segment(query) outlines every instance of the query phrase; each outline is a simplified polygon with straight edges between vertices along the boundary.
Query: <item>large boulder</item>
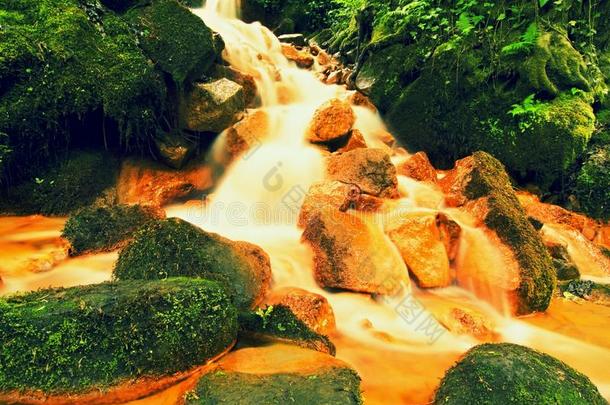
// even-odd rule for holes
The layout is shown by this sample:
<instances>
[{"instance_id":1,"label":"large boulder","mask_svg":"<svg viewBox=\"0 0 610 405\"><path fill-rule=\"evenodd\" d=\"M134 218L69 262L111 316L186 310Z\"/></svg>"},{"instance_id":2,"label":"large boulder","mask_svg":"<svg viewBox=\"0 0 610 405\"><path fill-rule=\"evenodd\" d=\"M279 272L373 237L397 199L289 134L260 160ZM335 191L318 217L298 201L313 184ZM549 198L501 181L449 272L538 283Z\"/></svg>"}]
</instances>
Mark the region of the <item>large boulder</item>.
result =
<instances>
[{"instance_id":1,"label":"large boulder","mask_svg":"<svg viewBox=\"0 0 610 405\"><path fill-rule=\"evenodd\" d=\"M506 286L512 310L518 314L525 314L537 311L543 311L548 307L556 282L553 264L541 238L528 219L513 190L509 179L501 163L485 152L476 152L470 157L458 161L455 168L439 182L446 195L446 203L452 207L460 207L470 212L488 229L495 234L501 243L513 253L518 266L518 274L511 274L508 278L516 281ZM473 275L475 284L488 284L490 280L475 280L482 275Z\"/></svg>"},{"instance_id":2,"label":"large boulder","mask_svg":"<svg viewBox=\"0 0 610 405\"><path fill-rule=\"evenodd\" d=\"M356 117L349 103L336 99L332 99L317 109L314 115L306 136L310 142L321 143L326 143L335 141L349 134L356 120Z\"/></svg>"},{"instance_id":3,"label":"large boulder","mask_svg":"<svg viewBox=\"0 0 610 405\"><path fill-rule=\"evenodd\" d=\"M397 188L397 181L396 168L392 163L388 154L384 151L380 149L364 149L362 148L343 153L335 154L328 158L327 165L327 177L328 179L358 186L363 193L381 197L395 197L398 195Z\"/></svg>"},{"instance_id":4,"label":"large boulder","mask_svg":"<svg viewBox=\"0 0 610 405\"><path fill-rule=\"evenodd\" d=\"M248 157L247 152L251 149L258 147L262 144L262 140L268 135L270 125L268 114L262 110L248 110L244 118L228 129L226 133L225 159L225 163L230 163L240 156Z\"/></svg>"},{"instance_id":5,"label":"large boulder","mask_svg":"<svg viewBox=\"0 0 610 405\"><path fill-rule=\"evenodd\" d=\"M127 16L135 25L141 34L140 43L144 51L157 65L160 69L170 75L177 85L182 86L187 83L200 79L213 65L222 49L218 49L212 31L204 24L202 20L177 1L173 0L156 0L148 7L134 8Z\"/></svg>"},{"instance_id":6,"label":"large boulder","mask_svg":"<svg viewBox=\"0 0 610 405\"><path fill-rule=\"evenodd\" d=\"M165 220L153 222L142 228L134 235L134 239L120 252L113 274L117 280L153 280L171 277L198 277L217 281L226 289L228 294L238 308L243 309L253 307L261 302L269 287L271 279L270 259L262 249L255 245L245 242L236 242L198 228L180 219L171 218Z\"/></svg>"},{"instance_id":7,"label":"large boulder","mask_svg":"<svg viewBox=\"0 0 610 405\"><path fill-rule=\"evenodd\" d=\"M181 103L181 123L184 128L192 131L201 132L221 132L229 127L238 120L239 116L245 109L245 100L242 86L225 78L223 78L212 82L196 84Z\"/></svg>"},{"instance_id":8,"label":"large boulder","mask_svg":"<svg viewBox=\"0 0 610 405\"><path fill-rule=\"evenodd\" d=\"M68 219L62 232L62 237L70 243L70 255L78 255L87 253L113 250L123 246L132 236L135 231L150 221L164 217L163 211L149 207L137 205L130 206L124 205L115 205L99 207L90 206L78 211Z\"/></svg>"},{"instance_id":9,"label":"large boulder","mask_svg":"<svg viewBox=\"0 0 610 405\"><path fill-rule=\"evenodd\" d=\"M237 311L221 287L216 283L204 280L179 278L160 281L133 281L60 289L44 290L0 299L0 339L3 349L0 353L0 403L42 403L46 401L62 403L68 395L73 403L109 403L134 399L175 382L180 379L180 372L186 372L216 357L228 349L237 337Z\"/></svg>"},{"instance_id":10,"label":"large boulder","mask_svg":"<svg viewBox=\"0 0 610 405\"><path fill-rule=\"evenodd\" d=\"M237 404L248 405L293 403L298 404L322 404L357 405L362 403L360 388L360 378L356 372L345 363L328 355L296 347L276 344L272 346L240 349L223 358L218 364L217 369L203 376L193 391L185 395L185 405Z\"/></svg>"},{"instance_id":11,"label":"large boulder","mask_svg":"<svg viewBox=\"0 0 610 405\"><path fill-rule=\"evenodd\" d=\"M403 259L407 265L410 273L416 280L418 285L423 288L431 288L446 287L452 284L453 277L449 264L449 258L436 214L404 214L393 220L387 225L385 230L392 241L398 248Z\"/></svg>"},{"instance_id":12,"label":"large boulder","mask_svg":"<svg viewBox=\"0 0 610 405\"><path fill-rule=\"evenodd\" d=\"M323 287L337 288L360 292L390 295L409 285L408 272L399 254L380 228L367 222L356 214L346 213L330 208L324 208L314 213L308 221L303 234L303 240L310 245L314 253L314 276L318 284Z\"/></svg>"},{"instance_id":13,"label":"large boulder","mask_svg":"<svg viewBox=\"0 0 610 405\"><path fill-rule=\"evenodd\" d=\"M503 343L501 344L483 344L472 349L455 365L446 373L436 393L434 401L434 405L447 404L523 404L527 403L568 405L601 405L607 403L593 383L584 375L558 360L546 354L518 345Z\"/></svg>"}]
</instances>

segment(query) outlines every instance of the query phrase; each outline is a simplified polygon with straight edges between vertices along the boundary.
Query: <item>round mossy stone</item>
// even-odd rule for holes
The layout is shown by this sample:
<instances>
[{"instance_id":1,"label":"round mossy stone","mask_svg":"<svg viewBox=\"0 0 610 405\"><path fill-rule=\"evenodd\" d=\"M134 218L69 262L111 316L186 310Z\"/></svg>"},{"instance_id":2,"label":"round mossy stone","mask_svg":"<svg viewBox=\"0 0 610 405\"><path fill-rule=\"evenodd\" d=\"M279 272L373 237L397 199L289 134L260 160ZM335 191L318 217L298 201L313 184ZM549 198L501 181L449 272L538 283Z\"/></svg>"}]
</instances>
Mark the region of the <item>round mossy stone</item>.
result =
<instances>
[{"instance_id":1,"label":"round mossy stone","mask_svg":"<svg viewBox=\"0 0 610 405\"><path fill-rule=\"evenodd\" d=\"M119 280L138 279L163 279L169 277L199 277L219 282L239 309L247 309L257 304L262 298L269 287L271 272L269 257L260 247L244 242L236 242L205 231L180 219L171 218L147 224L136 233L133 240L121 251L114 270L114 277Z\"/></svg>"},{"instance_id":2,"label":"round mossy stone","mask_svg":"<svg viewBox=\"0 0 610 405\"><path fill-rule=\"evenodd\" d=\"M443 404L490 404L531 404L578 405L607 404L597 389L587 377L560 361L546 354L515 344L503 343L499 344L483 344L472 349L455 365L446 373L436 394L434 404L438 405Z\"/></svg>"}]
</instances>

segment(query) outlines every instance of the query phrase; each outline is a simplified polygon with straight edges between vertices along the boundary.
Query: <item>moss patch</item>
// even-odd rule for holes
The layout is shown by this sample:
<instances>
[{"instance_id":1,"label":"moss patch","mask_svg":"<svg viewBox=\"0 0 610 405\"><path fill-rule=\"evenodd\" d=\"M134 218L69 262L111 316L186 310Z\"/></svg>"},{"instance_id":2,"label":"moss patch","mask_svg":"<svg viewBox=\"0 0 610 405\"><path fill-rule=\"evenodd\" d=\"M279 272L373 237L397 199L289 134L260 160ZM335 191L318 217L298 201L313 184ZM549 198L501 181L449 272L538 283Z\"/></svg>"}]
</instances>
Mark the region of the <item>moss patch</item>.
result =
<instances>
[{"instance_id":1,"label":"moss patch","mask_svg":"<svg viewBox=\"0 0 610 405\"><path fill-rule=\"evenodd\" d=\"M481 198L487 198L488 213L485 218L486 225L497 233L501 240L512 249L521 267L520 282L518 293L521 298L517 310L518 314L526 314L535 311L544 311L548 306L556 283L555 272L551 258L539 235L529 221L513 190L509 179L501 163L490 155L484 152L475 152L473 156L473 168L465 190L465 196L472 201Z\"/></svg>"},{"instance_id":2,"label":"moss patch","mask_svg":"<svg viewBox=\"0 0 610 405\"><path fill-rule=\"evenodd\" d=\"M586 214L596 218L606 220L610 219L610 144L600 146L596 146L591 150L577 174L574 188L574 192L578 199L581 208Z\"/></svg>"},{"instance_id":3,"label":"moss patch","mask_svg":"<svg viewBox=\"0 0 610 405\"><path fill-rule=\"evenodd\" d=\"M256 311L246 312L240 313L239 318L240 328L243 333L250 336L291 341L299 346L321 351L335 355L336 349L334 345L327 336L321 335L313 331L299 319L294 314L286 305L275 305L264 308L260 308Z\"/></svg>"},{"instance_id":4,"label":"moss patch","mask_svg":"<svg viewBox=\"0 0 610 405\"><path fill-rule=\"evenodd\" d=\"M92 286L45 290L0 299L0 392L40 390L46 394L81 393L94 389L102 389L141 376L164 376L189 369L220 353L235 340L237 332L236 311L220 286L212 281L188 279L170 279L166 281L106 283Z\"/></svg>"},{"instance_id":5,"label":"moss patch","mask_svg":"<svg viewBox=\"0 0 610 405\"><path fill-rule=\"evenodd\" d=\"M70 255L77 255L89 252L95 252L112 250L117 248L131 238L135 231L149 222L159 217L159 212L151 208L138 205L129 206L124 205L98 207L94 206L87 207L77 212L68 219L62 233L62 237L68 240L71 246Z\"/></svg>"},{"instance_id":6,"label":"moss patch","mask_svg":"<svg viewBox=\"0 0 610 405\"><path fill-rule=\"evenodd\" d=\"M173 218L147 224L134 235L134 240L121 251L113 273L115 278L119 280L139 279L150 280L179 276L200 277L216 281L223 285L238 308L247 309L256 303L262 292L266 290L270 277L269 259L260 248L241 242L233 242L218 235L206 232L180 219Z\"/></svg>"},{"instance_id":7,"label":"moss patch","mask_svg":"<svg viewBox=\"0 0 610 405\"><path fill-rule=\"evenodd\" d=\"M146 54L158 65L160 69L169 74L178 85L182 85L186 82L200 79L205 72L211 67L222 49L216 49L212 31L196 16L178 2L174 0L155 0L150 7L139 8L132 11L128 14L128 18L136 24L141 36L141 45Z\"/></svg>"},{"instance_id":8,"label":"moss patch","mask_svg":"<svg viewBox=\"0 0 610 405\"><path fill-rule=\"evenodd\" d=\"M66 215L78 209L91 204L101 195L105 189L114 185L118 170L118 163L115 158L106 153L80 152L75 151L70 154L68 158L53 165L46 169L38 169L33 179L24 182L10 189L6 197L0 200L0 211L14 213L22 215L36 214L51 215Z\"/></svg>"},{"instance_id":9,"label":"moss patch","mask_svg":"<svg viewBox=\"0 0 610 405\"><path fill-rule=\"evenodd\" d=\"M434 404L490 404L534 404L583 405L608 404L587 377L560 361L552 357L525 347L512 344L483 344L472 349L454 366L446 373L436 394Z\"/></svg>"},{"instance_id":10,"label":"moss patch","mask_svg":"<svg viewBox=\"0 0 610 405\"><path fill-rule=\"evenodd\" d=\"M356 372L349 369L332 367L313 374L306 375L288 374L255 375L243 373L218 371L210 373L202 377L194 391L188 394L185 399L185 403L189 405L216 405L225 404L256 405L260 404L273 405L293 404L298 405L320 404L347 405L363 403L360 394L360 379Z\"/></svg>"}]
</instances>

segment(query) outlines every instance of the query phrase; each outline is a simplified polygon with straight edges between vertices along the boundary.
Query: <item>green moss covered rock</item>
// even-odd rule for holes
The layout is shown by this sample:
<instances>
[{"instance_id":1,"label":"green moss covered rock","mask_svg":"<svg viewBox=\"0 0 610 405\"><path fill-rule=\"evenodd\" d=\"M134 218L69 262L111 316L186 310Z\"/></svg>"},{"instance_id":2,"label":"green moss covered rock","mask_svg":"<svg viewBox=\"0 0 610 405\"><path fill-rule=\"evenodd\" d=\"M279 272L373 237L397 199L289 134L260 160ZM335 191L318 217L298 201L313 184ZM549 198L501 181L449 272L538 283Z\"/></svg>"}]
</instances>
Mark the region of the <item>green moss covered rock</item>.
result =
<instances>
[{"instance_id":1,"label":"green moss covered rock","mask_svg":"<svg viewBox=\"0 0 610 405\"><path fill-rule=\"evenodd\" d=\"M12 392L25 394L40 391L46 395L79 394L95 390L101 390L142 377L162 377L190 369L223 352L237 337L237 318L235 309L221 287L216 283L207 280L178 278L161 281L131 281L61 289L44 290L0 299L0 401Z\"/></svg>"},{"instance_id":2,"label":"green moss covered rock","mask_svg":"<svg viewBox=\"0 0 610 405\"><path fill-rule=\"evenodd\" d=\"M179 276L200 277L216 281L226 288L228 294L238 308L245 309L255 306L263 297L268 289L271 277L271 271L269 257L262 249L249 243L232 241L215 234L209 233L180 219L172 218L150 223L135 233L133 240L121 251L113 273L117 280L153 280Z\"/></svg>"},{"instance_id":3,"label":"green moss covered rock","mask_svg":"<svg viewBox=\"0 0 610 405\"><path fill-rule=\"evenodd\" d=\"M455 365L446 373L436 393L434 404L483 404L531 404L584 405L607 404L607 402L587 377L555 358L523 346L504 343L502 344L483 344L472 349Z\"/></svg>"},{"instance_id":4,"label":"green moss covered rock","mask_svg":"<svg viewBox=\"0 0 610 405\"><path fill-rule=\"evenodd\" d=\"M233 352L221 359L216 370L212 371L201 378L194 390L186 394L185 403L189 405L235 405L282 405L286 404L307 405L313 404L326 405L355 405L363 403L360 392L360 378L356 372L344 363L328 355L292 346L274 344L269 346L241 349Z\"/></svg>"},{"instance_id":5,"label":"green moss covered rock","mask_svg":"<svg viewBox=\"0 0 610 405\"><path fill-rule=\"evenodd\" d=\"M103 195L104 190L114 185L118 171L118 162L113 156L105 153L74 151L65 159L43 169L37 169L32 179L21 183L9 189L5 198L0 198L0 211L25 215L32 214L55 215L66 215L83 207L90 205Z\"/></svg>"},{"instance_id":6,"label":"green moss covered rock","mask_svg":"<svg viewBox=\"0 0 610 405\"><path fill-rule=\"evenodd\" d=\"M137 8L129 13L128 18L133 21L140 34L141 45L144 51L158 66L161 70L169 74L177 84L182 86L186 82L190 82L201 78L206 71L213 65L222 49L216 49L212 31L196 16L176 0L155 0L150 7Z\"/></svg>"},{"instance_id":7,"label":"green moss covered rock","mask_svg":"<svg viewBox=\"0 0 610 405\"><path fill-rule=\"evenodd\" d=\"M67 220L61 235L70 242L70 255L77 255L90 252L108 251L115 249L128 241L138 229L149 222L162 217L163 213L155 209L138 205L116 205L112 206L90 206L78 211Z\"/></svg>"},{"instance_id":8,"label":"green moss covered rock","mask_svg":"<svg viewBox=\"0 0 610 405\"><path fill-rule=\"evenodd\" d=\"M293 343L299 346L319 351L330 354L334 356L336 352L336 348L329 338L314 331L310 328L295 315L289 307L280 304L257 309L256 311L242 312L239 316L239 320L241 333L250 337L266 340Z\"/></svg>"},{"instance_id":9,"label":"green moss covered rock","mask_svg":"<svg viewBox=\"0 0 610 405\"><path fill-rule=\"evenodd\" d=\"M458 161L454 170L440 182L447 195L449 205L462 207L468 204L476 203L487 208L480 211L481 219L487 227L495 232L503 243L512 250L519 265L519 284L514 294L516 314L526 314L537 311L545 311L549 304L556 284L555 270L550 256L540 236L528 219L514 192L509 178L502 164L488 153L476 152L470 157Z\"/></svg>"}]
</instances>

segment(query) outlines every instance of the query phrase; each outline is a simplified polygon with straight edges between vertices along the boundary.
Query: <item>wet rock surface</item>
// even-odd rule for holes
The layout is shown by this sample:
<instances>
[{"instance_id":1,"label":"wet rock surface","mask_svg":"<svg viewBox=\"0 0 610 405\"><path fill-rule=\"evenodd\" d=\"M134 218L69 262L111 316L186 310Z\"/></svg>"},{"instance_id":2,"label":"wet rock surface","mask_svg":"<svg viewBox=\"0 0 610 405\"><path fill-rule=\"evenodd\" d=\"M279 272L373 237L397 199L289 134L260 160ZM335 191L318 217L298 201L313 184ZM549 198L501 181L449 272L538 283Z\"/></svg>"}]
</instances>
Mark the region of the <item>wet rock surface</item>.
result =
<instances>
[{"instance_id":1,"label":"wet rock surface","mask_svg":"<svg viewBox=\"0 0 610 405\"><path fill-rule=\"evenodd\" d=\"M312 67L314 64L314 58L310 53L305 50L301 50L292 45L288 44L282 44L282 52L286 58L296 63L298 67L307 69Z\"/></svg>"},{"instance_id":2,"label":"wet rock surface","mask_svg":"<svg viewBox=\"0 0 610 405\"><path fill-rule=\"evenodd\" d=\"M397 167L397 171L399 175L403 175L419 181L427 182L437 184L437 174L435 169L430 162L427 156L424 152L419 152L409 157L405 162L404 162Z\"/></svg>"},{"instance_id":3,"label":"wet rock surface","mask_svg":"<svg viewBox=\"0 0 610 405\"><path fill-rule=\"evenodd\" d=\"M346 102L334 98L317 109L312 120L308 133L307 138L310 142L321 143L332 142L347 135L354 125L356 118L351 106Z\"/></svg>"},{"instance_id":4,"label":"wet rock surface","mask_svg":"<svg viewBox=\"0 0 610 405\"><path fill-rule=\"evenodd\" d=\"M127 159L122 164L117 183L117 201L122 204L136 204L158 206L162 206L177 199L183 198L196 192L202 192L213 187L212 169L204 165L200 165L195 162L183 170L175 170L151 161L135 159Z\"/></svg>"},{"instance_id":5,"label":"wet rock surface","mask_svg":"<svg viewBox=\"0 0 610 405\"><path fill-rule=\"evenodd\" d=\"M226 131L226 162L228 163L245 154L250 150L260 146L267 135L269 130L269 118L266 112L262 110L249 110L242 120L238 122Z\"/></svg>"},{"instance_id":6,"label":"wet rock surface","mask_svg":"<svg viewBox=\"0 0 610 405\"><path fill-rule=\"evenodd\" d=\"M383 232L374 225L370 225L358 216L326 208L317 212L309 219L303 234L303 240L311 246L314 252L314 277L320 286L343 289L360 292L379 294L393 294L403 285L409 285L408 274L405 266L399 254L387 239Z\"/></svg>"},{"instance_id":7,"label":"wet rock surface","mask_svg":"<svg viewBox=\"0 0 610 405\"><path fill-rule=\"evenodd\" d=\"M332 307L326 298L321 295L298 288L292 287L287 287L273 292L266 298L265 302L269 305L283 305L289 308L293 312L296 317L309 327L313 331L327 336L336 330L335 318Z\"/></svg>"},{"instance_id":8,"label":"wet rock surface","mask_svg":"<svg viewBox=\"0 0 610 405\"><path fill-rule=\"evenodd\" d=\"M382 150L378 149L356 149L345 153L335 154L328 158L327 167L327 176L330 180L334 180L358 186L362 192L371 195L381 197L394 197L398 196L397 185L396 168L392 163L388 154Z\"/></svg>"}]
</instances>

